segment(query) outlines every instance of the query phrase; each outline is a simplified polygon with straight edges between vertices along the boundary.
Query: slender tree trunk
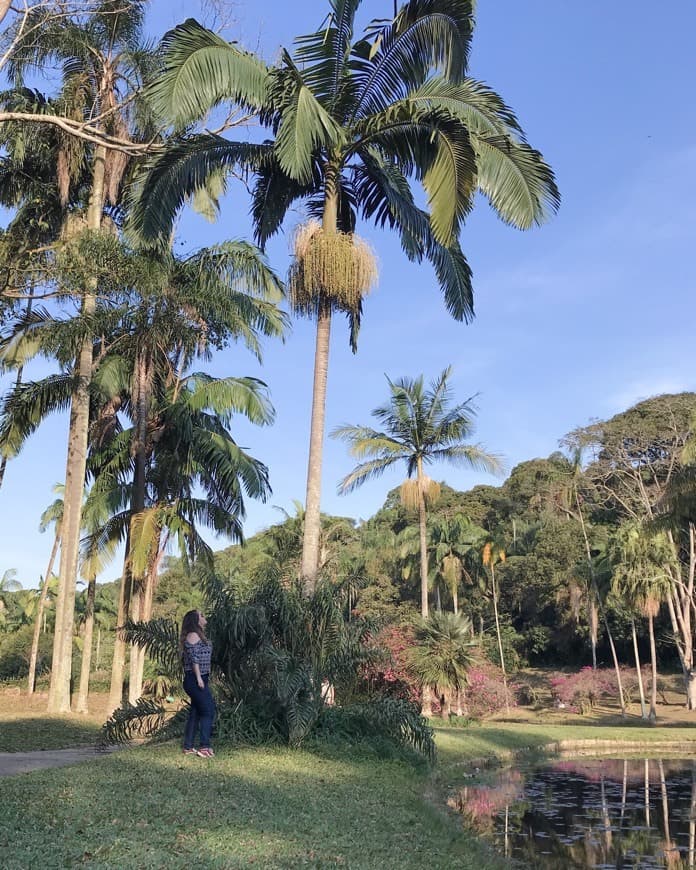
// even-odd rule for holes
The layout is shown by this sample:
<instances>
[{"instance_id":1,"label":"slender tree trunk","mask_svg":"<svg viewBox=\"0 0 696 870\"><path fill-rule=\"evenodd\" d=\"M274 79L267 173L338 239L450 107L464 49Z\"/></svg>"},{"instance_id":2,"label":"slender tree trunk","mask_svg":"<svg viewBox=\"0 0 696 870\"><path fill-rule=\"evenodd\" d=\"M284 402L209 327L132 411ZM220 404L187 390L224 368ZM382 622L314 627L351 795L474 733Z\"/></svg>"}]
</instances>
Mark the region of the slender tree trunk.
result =
<instances>
[{"instance_id":1,"label":"slender tree trunk","mask_svg":"<svg viewBox=\"0 0 696 870\"><path fill-rule=\"evenodd\" d=\"M134 644L130 644L129 669L128 700L130 704L135 704L142 693L142 684L138 685L138 675L139 647ZM144 591L141 585L139 584L134 587L131 602L131 618L133 622L140 622L143 618L143 595Z\"/></svg>"},{"instance_id":2,"label":"slender tree trunk","mask_svg":"<svg viewBox=\"0 0 696 870\"><path fill-rule=\"evenodd\" d=\"M427 517L423 478L422 462L419 456L417 464L417 471L419 523L420 572L421 578L421 615L423 619L427 619L429 612L428 589L428 565L427 542ZM432 716L432 694L430 685L422 685L422 715L428 718Z\"/></svg>"},{"instance_id":3,"label":"slender tree trunk","mask_svg":"<svg viewBox=\"0 0 696 870\"><path fill-rule=\"evenodd\" d=\"M689 564L686 584L681 583L680 576L674 577L671 569L666 569L672 580L671 588L666 597L675 644L682 669L686 698L686 709L696 711L696 668L694 660L694 647L692 621L692 614L696 612L695 595L696 555L696 530L693 523L689 523ZM679 550L671 532L667 532L673 550L675 559L678 560Z\"/></svg>"},{"instance_id":4,"label":"slender tree trunk","mask_svg":"<svg viewBox=\"0 0 696 870\"><path fill-rule=\"evenodd\" d=\"M331 324L331 306L329 300L322 300L319 306L317 324L310 436L301 573L305 596L311 595L316 587L319 569L321 525L320 503L327 386ZM328 168L326 175L326 186L322 227L324 233L335 233L337 229L338 180L335 172Z\"/></svg>"},{"instance_id":5,"label":"slender tree trunk","mask_svg":"<svg viewBox=\"0 0 696 870\"><path fill-rule=\"evenodd\" d=\"M84 714L88 713L88 701L93 637L96 584L96 578L91 578L88 583L85 620L85 627L80 678L76 707L76 712Z\"/></svg>"},{"instance_id":6,"label":"slender tree trunk","mask_svg":"<svg viewBox=\"0 0 696 870\"><path fill-rule=\"evenodd\" d=\"M146 478L148 453L147 426L150 415L152 374L150 360L146 351L141 349L136 359L134 376L135 388L135 412L134 439L132 447L134 458L134 475L131 499L131 523L130 546L128 555L131 573L133 571L133 556L131 550L142 545L138 538L135 525L142 517L146 500ZM142 693L142 671L140 651L136 645L130 645L129 702L134 705ZM132 609L131 617L135 622L144 619L144 603L146 592L147 577L146 572L141 576L132 575L133 581L131 605Z\"/></svg>"},{"instance_id":7,"label":"slender tree trunk","mask_svg":"<svg viewBox=\"0 0 696 870\"><path fill-rule=\"evenodd\" d=\"M458 602L458 593L456 585L453 590L453 610L455 615L458 615L459 611Z\"/></svg>"},{"instance_id":8,"label":"slender tree trunk","mask_svg":"<svg viewBox=\"0 0 696 870\"><path fill-rule=\"evenodd\" d=\"M648 623L650 643L651 659L651 673L652 677L651 686L651 701L649 718L652 723L656 722L657 714L656 710L657 696L657 669L656 648L654 632L654 617L650 613L648 616Z\"/></svg>"},{"instance_id":9,"label":"slender tree trunk","mask_svg":"<svg viewBox=\"0 0 696 870\"><path fill-rule=\"evenodd\" d=\"M57 552L60 545L60 536L56 533L43 584L35 621L31 647L27 688L27 692L30 696L35 690L37 658L42 621L44 617L45 606L48 596L49 585Z\"/></svg>"},{"instance_id":10,"label":"slender tree trunk","mask_svg":"<svg viewBox=\"0 0 696 870\"><path fill-rule=\"evenodd\" d=\"M597 670L597 653L598 631L598 612L596 602L591 598L589 602L589 621L592 661L592 666L593 670Z\"/></svg>"},{"instance_id":11,"label":"slender tree trunk","mask_svg":"<svg viewBox=\"0 0 696 870\"><path fill-rule=\"evenodd\" d=\"M440 693L441 717L443 720L448 721L450 717L451 709L451 693L449 689L446 689Z\"/></svg>"},{"instance_id":12,"label":"slender tree trunk","mask_svg":"<svg viewBox=\"0 0 696 870\"><path fill-rule=\"evenodd\" d=\"M420 568L421 584L421 614L424 619L428 617L429 613L428 588L428 563L427 540L427 516L423 477L422 461L420 456L417 461L417 468L419 527Z\"/></svg>"},{"instance_id":13,"label":"slender tree trunk","mask_svg":"<svg viewBox=\"0 0 696 870\"><path fill-rule=\"evenodd\" d=\"M641 712L641 719L648 719L647 715L644 690L642 677L637 638L634 618L631 621L635 661L640 700Z\"/></svg>"},{"instance_id":14,"label":"slender tree trunk","mask_svg":"<svg viewBox=\"0 0 696 870\"><path fill-rule=\"evenodd\" d=\"M510 713L508 691L507 676L503 651L497 600L497 593L493 561L491 561L490 570L491 568L492 588L493 600L496 629L501 667L503 674L504 689L505 693L506 713Z\"/></svg>"},{"instance_id":15,"label":"slender tree trunk","mask_svg":"<svg viewBox=\"0 0 696 870\"><path fill-rule=\"evenodd\" d=\"M650 782L649 763L649 759L644 759L644 801L645 811L646 827L650 828Z\"/></svg>"},{"instance_id":16,"label":"slender tree trunk","mask_svg":"<svg viewBox=\"0 0 696 870\"><path fill-rule=\"evenodd\" d=\"M619 663L613 638L605 612L603 618L610 646L617 682L621 712L621 716L625 718L626 712L626 707Z\"/></svg>"},{"instance_id":17,"label":"slender tree trunk","mask_svg":"<svg viewBox=\"0 0 696 870\"><path fill-rule=\"evenodd\" d=\"M85 335L75 367L76 384L72 393L65 483L61 554L58 592L56 602L56 622L48 705L48 712L61 713L70 712L70 696L75 596L79 551L83 492L84 488L89 426L90 387L93 361L93 341L91 335ZM95 152L87 225L90 230L100 230L105 192L104 185L106 149L97 145ZM82 302L82 315L88 317L94 313L96 306L96 282L91 282L85 290Z\"/></svg>"},{"instance_id":18,"label":"slender tree trunk","mask_svg":"<svg viewBox=\"0 0 696 870\"><path fill-rule=\"evenodd\" d=\"M108 704L107 715L110 715L121 706L123 698L123 687L126 657L126 643L119 632L127 620L130 610L131 578L128 555L125 556L123 572L119 589L119 593L112 665L110 690ZM126 546L126 554L128 553L130 544L130 530L127 535Z\"/></svg>"},{"instance_id":19,"label":"slender tree trunk","mask_svg":"<svg viewBox=\"0 0 696 870\"><path fill-rule=\"evenodd\" d=\"M101 661L100 653L101 649L101 628L99 625L97 628L97 635L95 657L96 658L95 665L95 669L98 670L100 669Z\"/></svg>"}]
</instances>

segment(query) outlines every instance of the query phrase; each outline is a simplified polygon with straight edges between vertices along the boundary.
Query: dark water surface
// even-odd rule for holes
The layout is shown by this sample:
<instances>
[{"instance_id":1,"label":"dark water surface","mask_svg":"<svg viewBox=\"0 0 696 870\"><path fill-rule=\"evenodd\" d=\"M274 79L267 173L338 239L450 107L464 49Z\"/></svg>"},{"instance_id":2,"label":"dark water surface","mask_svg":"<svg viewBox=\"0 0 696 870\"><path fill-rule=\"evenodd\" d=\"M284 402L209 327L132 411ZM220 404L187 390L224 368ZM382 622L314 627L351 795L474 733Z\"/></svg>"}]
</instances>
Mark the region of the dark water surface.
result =
<instances>
[{"instance_id":1,"label":"dark water surface","mask_svg":"<svg viewBox=\"0 0 696 870\"><path fill-rule=\"evenodd\" d=\"M559 870L566 868L696 868L696 759L639 759L629 758L562 760L542 764L503 769L486 778L486 782L458 787L449 801L474 827L493 841L497 849L526 867Z\"/></svg>"}]
</instances>

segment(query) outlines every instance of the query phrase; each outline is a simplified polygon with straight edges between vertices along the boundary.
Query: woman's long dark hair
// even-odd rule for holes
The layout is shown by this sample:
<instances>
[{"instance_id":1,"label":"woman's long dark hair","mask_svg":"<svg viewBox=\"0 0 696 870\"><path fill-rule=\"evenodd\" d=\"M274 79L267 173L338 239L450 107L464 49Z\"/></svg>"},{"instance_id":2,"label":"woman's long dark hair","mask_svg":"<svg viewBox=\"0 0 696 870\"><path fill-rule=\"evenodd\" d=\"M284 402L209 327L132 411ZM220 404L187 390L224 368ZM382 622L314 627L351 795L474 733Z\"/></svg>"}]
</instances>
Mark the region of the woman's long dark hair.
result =
<instances>
[{"instance_id":1,"label":"woman's long dark hair","mask_svg":"<svg viewBox=\"0 0 696 870\"><path fill-rule=\"evenodd\" d=\"M200 611L196 610L190 610L184 616L182 622L180 637L180 646L183 650L184 641L189 633L196 633L204 643L209 642L203 628L200 624Z\"/></svg>"}]
</instances>

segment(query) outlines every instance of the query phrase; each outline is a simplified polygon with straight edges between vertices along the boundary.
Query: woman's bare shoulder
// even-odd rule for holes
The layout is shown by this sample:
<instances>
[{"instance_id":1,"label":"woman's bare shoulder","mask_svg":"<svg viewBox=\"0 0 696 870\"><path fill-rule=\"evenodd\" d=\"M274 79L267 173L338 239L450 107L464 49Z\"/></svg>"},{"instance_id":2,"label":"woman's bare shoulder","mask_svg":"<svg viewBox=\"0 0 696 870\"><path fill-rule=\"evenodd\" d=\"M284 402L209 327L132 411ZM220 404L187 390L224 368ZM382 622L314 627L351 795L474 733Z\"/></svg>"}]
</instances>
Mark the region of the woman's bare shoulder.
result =
<instances>
[{"instance_id":1,"label":"woman's bare shoulder","mask_svg":"<svg viewBox=\"0 0 696 870\"><path fill-rule=\"evenodd\" d=\"M199 635L195 632L191 632L187 634L186 639L187 643L192 645L198 643L200 639Z\"/></svg>"}]
</instances>

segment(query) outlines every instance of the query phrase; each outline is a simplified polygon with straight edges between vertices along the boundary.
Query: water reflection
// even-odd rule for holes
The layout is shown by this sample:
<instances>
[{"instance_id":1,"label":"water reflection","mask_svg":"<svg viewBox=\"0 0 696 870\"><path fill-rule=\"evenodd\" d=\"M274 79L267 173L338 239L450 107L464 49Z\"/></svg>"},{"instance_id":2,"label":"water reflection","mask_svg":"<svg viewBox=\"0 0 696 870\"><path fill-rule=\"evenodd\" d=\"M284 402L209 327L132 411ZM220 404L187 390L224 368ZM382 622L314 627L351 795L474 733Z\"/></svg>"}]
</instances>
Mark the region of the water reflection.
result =
<instances>
[{"instance_id":1,"label":"water reflection","mask_svg":"<svg viewBox=\"0 0 696 870\"><path fill-rule=\"evenodd\" d=\"M696 759L661 760L653 759L613 759L558 761L541 766L504 769L495 774L489 782L458 788L449 803L480 831L490 837L504 854L534 868L679 868L696 868Z\"/></svg>"}]
</instances>

